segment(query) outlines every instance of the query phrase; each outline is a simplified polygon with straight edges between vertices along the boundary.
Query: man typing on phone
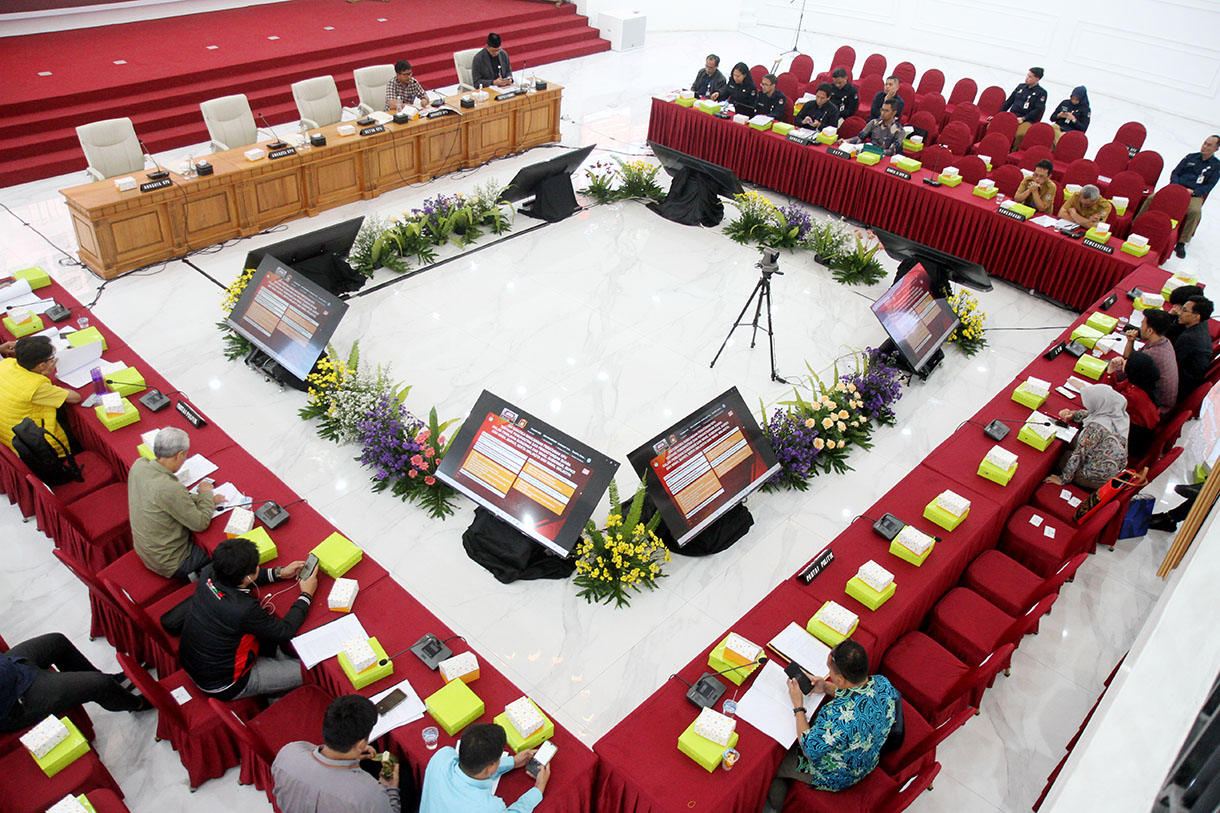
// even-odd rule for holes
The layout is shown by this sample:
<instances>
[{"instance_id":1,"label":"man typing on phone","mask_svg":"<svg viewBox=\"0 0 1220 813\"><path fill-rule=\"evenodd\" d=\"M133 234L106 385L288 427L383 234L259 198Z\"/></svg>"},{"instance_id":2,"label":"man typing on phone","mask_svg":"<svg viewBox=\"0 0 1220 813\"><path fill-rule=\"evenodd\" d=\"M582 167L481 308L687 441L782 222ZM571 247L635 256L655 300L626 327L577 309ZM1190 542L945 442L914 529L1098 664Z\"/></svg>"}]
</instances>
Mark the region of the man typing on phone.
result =
<instances>
[{"instance_id":1,"label":"man typing on phone","mask_svg":"<svg viewBox=\"0 0 1220 813\"><path fill-rule=\"evenodd\" d=\"M536 753L535 749L523 750L514 756L504 752L506 737L504 730L497 724L473 724L462 732L460 753L451 746L441 747L427 764L419 813L505 813L530 813L540 804L551 773L550 763L537 772L534 787L528 790L509 807L492 792L492 778L514 769L527 766Z\"/></svg>"},{"instance_id":2,"label":"man typing on phone","mask_svg":"<svg viewBox=\"0 0 1220 813\"><path fill-rule=\"evenodd\" d=\"M797 741L781 763L767 796L774 810L782 809L792 780L803 782L816 789L832 791L844 790L860 781L879 764L882 747L896 719L899 694L884 676L870 676L867 654L861 645L849 639L833 648L827 658L828 677L822 678L806 673L813 685L813 692L827 695L811 724L807 718L804 697L797 678L788 679L789 694L794 706Z\"/></svg>"}]
</instances>

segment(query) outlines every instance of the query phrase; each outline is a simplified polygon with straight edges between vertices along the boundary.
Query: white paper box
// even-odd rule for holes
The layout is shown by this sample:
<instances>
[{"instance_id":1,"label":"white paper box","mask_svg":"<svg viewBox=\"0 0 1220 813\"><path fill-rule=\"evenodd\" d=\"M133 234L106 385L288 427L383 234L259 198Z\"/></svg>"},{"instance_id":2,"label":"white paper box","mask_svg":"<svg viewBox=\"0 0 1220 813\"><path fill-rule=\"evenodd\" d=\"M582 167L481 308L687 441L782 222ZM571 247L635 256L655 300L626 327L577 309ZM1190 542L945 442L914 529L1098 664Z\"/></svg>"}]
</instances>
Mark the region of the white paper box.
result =
<instances>
[{"instance_id":1,"label":"white paper box","mask_svg":"<svg viewBox=\"0 0 1220 813\"><path fill-rule=\"evenodd\" d=\"M680 93L680 97L684 99L692 99L695 97L695 93L690 90L685 90Z\"/></svg>"},{"instance_id":2,"label":"white paper box","mask_svg":"<svg viewBox=\"0 0 1220 813\"><path fill-rule=\"evenodd\" d=\"M355 134L356 130L355 125L340 125L337 129L339 135L344 136L350 136Z\"/></svg>"},{"instance_id":3,"label":"white paper box","mask_svg":"<svg viewBox=\"0 0 1220 813\"><path fill-rule=\"evenodd\" d=\"M931 547L935 540L930 536L909 525L908 525L894 538L896 542L917 556L921 556Z\"/></svg>"},{"instance_id":4,"label":"white paper box","mask_svg":"<svg viewBox=\"0 0 1220 813\"><path fill-rule=\"evenodd\" d=\"M242 536L250 531L253 527L255 516L253 512L247 509L241 507L237 507L232 510L225 528L225 534L235 536L233 537Z\"/></svg>"},{"instance_id":5,"label":"white paper box","mask_svg":"<svg viewBox=\"0 0 1220 813\"><path fill-rule=\"evenodd\" d=\"M738 657L743 659L748 663L756 660L762 653L762 648L747 639L735 633L730 633L725 644L725 649L734 652Z\"/></svg>"},{"instance_id":6,"label":"white paper box","mask_svg":"<svg viewBox=\"0 0 1220 813\"><path fill-rule=\"evenodd\" d=\"M837 603L829 600L814 616L825 625L841 635L847 636L857 621L858 616Z\"/></svg>"},{"instance_id":7,"label":"white paper box","mask_svg":"<svg viewBox=\"0 0 1220 813\"><path fill-rule=\"evenodd\" d=\"M916 135L912 135L909 140L914 144L921 144L923 141L923 136Z\"/></svg>"},{"instance_id":8,"label":"white paper box","mask_svg":"<svg viewBox=\"0 0 1220 813\"><path fill-rule=\"evenodd\" d=\"M745 125L749 123L749 117L743 114L735 114L732 119L733 122L740 125Z\"/></svg>"},{"instance_id":9,"label":"white paper box","mask_svg":"<svg viewBox=\"0 0 1220 813\"><path fill-rule=\"evenodd\" d=\"M975 185L979 188L985 189L989 189L995 186L994 180L990 179L982 179Z\"/></svg>"},{"instance_id":10,"label":"white paper box","mask_svg":"<svg viewBox=\"0 0 1220 813\"><path fill-rule=\"evenodd\" d=\"M1077 192L1079 192L1082 186L1078 184L1065 184L1065 198L1069 198Z\"/></svg>"},{"instance_id":11,"label":"white paper box","mask_svg":"<svg viewBox=\"0 0 1220 813\"><path fill-rule=\"evenodd\" d=\"M1107 234L1110 230L1110 224L1105 222L1100 222L1094 227L1097 232L1101 234Z\"/></svg>"},{"instance_id":12,"label":"white paper box","mask_svg":"<svg viewBox=\"0 0 1220 813\"><path fill-rule=\"evenodd\" d=\"M894 581L893 575L874 561L870 560L859 568L857 577L876 592L884 592Z\"/></svg>"},{"instance_id":13,"label":"white paper box","mask_svg":"<svg viewBox=\"0 0 1220 813\"><path fill-rule=\"evenodd\" d=\"M1129 199L1125 197L1117 196L1110 199L1115 208L1127 209L1129 203Z\"/></svg>"},{"instance_id":14,"label":"white paper box","mask_svg":"<svg viewBox=\"0 0 1220 813\"><path fill-rule=\"evenodd\" d=\"M971 504L969 500L950 490L946 490L936 497L936 504L941 508L956 517L960 517L968 511Z\"/></svg>"},{"instance_id":15,"label":"white paper box","mask_svg":"<svg viewBox=\"0 0 1220 813\"><path fill-rule=\"evenodd\" d=\"M727 746L730 739L735 730L736 720L710 708L703 708L694 724L694 732L699 735L721 746Z\"/></svg>"},{"instance_id":16,"label":"white paper box","mask_svg":"<svg viewBox=\"0 0 1220 813\"><path fill-rule=\"evenodd\" d=\"M135 179L131 176L126 176L114 179L115 186L120 191L130 191L136 189L138 185Z\"/></svg>"},{"instance_id":17,"label":"white paper box","mask_svg":"<svg viewBox=\"0 0 1220 813\"><path fill-rule=\"evenodd\" d=\"M1154 293L1145 291L1140 294L1140 300L1146 307L1153 308L1158 308L1163 307L1165 299L1160 293Z\"/></svg>"},{"instance_id":18,"label":"white paper box","mask_svg":"<svg viewBox=\"0 0 1220 813\"><path fill-rule=\"evenodd\" d=\"M545 722L535 707L527 697L522 697L505 707L505 714L509 722L517 731L523 739L527 739L543 728Z\"/></svg>"},{"instance_id":19,"label":"white paper box","mask_svg":"<svg viewBox=\"0 0 1220 813\"><path fill-rule=\"evenodd\" d=\"M990 166L991 164L991 157L986 155L981 155L981 154L977 156L987 165Z\"/></svg>"},{"instance_id":20,"label":"white paper box","mask_svg":"<svg viewBox=\"0 0 1220 813\"><path fill-rule=\"evenodd\" d=\"M749 120L752 125L762 126L768 125L774 122L774 117L759 114L754 116Z\"/></svg>"},{"instance_id":21,"label":"white paper box","mask_svg":"<svg viewBox=\"0 0 1220 813\"><path fill-rule=\"evenodd\" d=\"M1021 170L1020 170L1024 178L1030 178L1033 174L1032 170L1022 168Z\"/></svg>"},{"instance_id":22,"label":"white paper box","mask_svg":"<svg viewBox=\"0 0 1220 813\"><path fill-rule=\"evenodd\" d=\"M69 794L54 805L47 809L47 813L89 813L89 809L79 802L74 795Z\"/></svg>"},{"instance_id":23,"label":"white paper box","mask_svg":"<svg viewBox=\"0 0 1220 813\"><path fill-rule=\"evenodd\" d=\"M948 177L954 177L959 175L959 169L956 167L950 166L946 167L942 170L942 174Z\"/></svg>"},{"instance_id":24,"label":"white paper box","mask_svg":"<svg viewBox=\"0 0 1220 813\"><path fill-rule=\"evenodd\" d=\"M475 653L471 651L467 651L440 662L438 668L446 683L459 679L464 675L478 671L479 667Z\"/></svg>"},{"instance_id":25,"label":"white paper box","mask_svg":"<svg viewBox=\"0 0 1220 813\"><path fill-rule=\"evenodd\" d=\"M353 606L359 587L357 580L345 578L337 578L334 582L328 596L328 610L349 612Z\"/></svg>"},{"instance_id":26,"label":"white paper box","mask_svg":"<svg viewBox=\"0 0 1220 813\"><path fill-rule=\"evenodd\" d=\"M1018 459L1016 454L1003 448L998 445L994 445L988 452L984 458L1001 470L1007 471L1016 463Z\"/></svg>"},{"instance_id":27,"label":"white paper box","mask_svg":"<svg viewBox=\"0 0 1220 813\"><path fill-rule=\"evenodd\" d=\"M109 414L120 415L125 412L125 406L123 402L123 396L116 392L110 392L101 396L100 401L105 410Z\"/></svg>"},{"instance_id":28,"label":"white paper box","mask_svg":"<svg viewBox=\"0 0 1220 813\"><path fill-rule=\"evenodd\" d=\"M43 757L69 736L70 732L61 720L53 716L48 717L22 736L20 738L21 743L37 758Z\"/></svg>"},{"instance_id":29,"label":"white paper box","mask_svg":"<svg viewBox=\"0 0 1220 813\"><path fill-rule=\"evenodd\" d=\"M1148 237L1133 233L1128 236L1126 242L1137 247L1143 247L1148 245Z\"/></svg>"},{"instance_id":30,"label":"white paper box","mask_svg":"<svg viewBox=\"0 0 1220 813\"><path fill-rule=\"evenodd\" d=\"M257 161L265 156L265 150L256 147L246 151L243 153L246 159L250 161Z\"/></svg>"},{"instance_id":31,"label":"white paper box","mask_svg":"<svg viewBox=\"0 0 1220 813\"><path fill-rule=\"evenodd\" d=\"M1056 434L1056 429L1049 417L1035 410L1028 418L1026 424L1031 430L1045 440Z\"/></svg>"},{"instance_id":32,"label":"white paper box","mask_svg":"<svg viewBox=\"0 0 1220 813\"><path fill-rule=\"evenodd\" d=\"M822 128L822 133L828 136L832 137L837 135L837 127L831 126L826 127Z\"/></svg>"},{"instance_id":33,"label":"white paper box","mask_svg":"<svg viewBox=\"0 0 1220 813\"><path fill-rule=\"evenodd\" d=\"M1039 397L1043 397L1048 395L1051 384L1047 381L1031 376L1026 379L1025 385L1027 391Z\"/></svg>"},{"instance_id":34,"label":"white paper box","mask_svg":"<svg viewBox=\"0 0 1220 813\"><path fill-rule=\"evenodd\" d=\"M343 643L343 651L347 656L355 673L361 672L375 664L378 659L367 638L356 638Z\"/></svg>"}]
</instances>

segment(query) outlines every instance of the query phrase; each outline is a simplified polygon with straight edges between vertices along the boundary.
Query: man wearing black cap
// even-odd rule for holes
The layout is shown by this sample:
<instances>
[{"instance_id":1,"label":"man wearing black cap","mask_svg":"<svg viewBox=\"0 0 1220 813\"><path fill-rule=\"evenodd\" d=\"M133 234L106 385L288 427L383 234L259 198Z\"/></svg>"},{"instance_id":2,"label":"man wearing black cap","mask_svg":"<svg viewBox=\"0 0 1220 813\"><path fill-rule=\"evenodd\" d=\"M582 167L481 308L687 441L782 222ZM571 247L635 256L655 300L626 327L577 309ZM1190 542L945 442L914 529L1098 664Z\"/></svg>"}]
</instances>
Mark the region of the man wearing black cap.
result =
<instances>
[{"instance_id":1,"label":"man wearing black cap","mask_svg":"<svg viewBox=\"0 0 1220 813\"><path fill-rule=\"evenodd\" d=\"M1048 92L1038 84L1045 73L1041 67L1031 67L1028 72L1024 82L1016 87L1000 110L1014 113L1020 122L1014 140L1013 149L1019 149L1025 134L1032 125L1040 121L1045 111Z\"/></svg>"},{"instance_id":2,"label":"man wearing black cap","mask_svg":"<svg viewBox=\"0 0 1220 813\"><path fill-rule=\"evenodd\" d=\"M509 57L506 51L501 48L501 36L491 32L487 37L486 46L475 55L472 62L472 76L473 84L476 89L488 86L506 87L512 84L512 75ZM1045 102L1045 91L1042 98Z\"/></svg>"}]
</instances>

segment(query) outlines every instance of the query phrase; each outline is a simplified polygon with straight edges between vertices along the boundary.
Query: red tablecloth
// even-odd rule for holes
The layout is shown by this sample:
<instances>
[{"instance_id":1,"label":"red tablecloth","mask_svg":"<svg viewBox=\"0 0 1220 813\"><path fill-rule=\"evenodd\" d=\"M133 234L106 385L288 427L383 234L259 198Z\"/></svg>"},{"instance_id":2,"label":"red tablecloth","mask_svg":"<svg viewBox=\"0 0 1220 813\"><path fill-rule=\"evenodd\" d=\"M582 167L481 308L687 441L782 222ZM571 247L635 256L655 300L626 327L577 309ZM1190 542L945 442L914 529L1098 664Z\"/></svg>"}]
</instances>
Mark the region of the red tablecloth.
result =
<instances>
[{"instance_id":1,"label":"red tablecloth","mask_svg":"<svg viewBox=\"0 0 1220 813\"><path fill-rule=\"evenodd\" d=\"M800 146L775 133L759 131L654 98L649 123L648 139L731 169L739 177L876 227L897 233L983 265L990 274L1036 290L1079 310L1087 306L1145 261L1119 251L1117 237L1109 241L1115 252L1111 256L1032 223L1015 221L997 214L997 204L972 195L970 185L934 188L921 182L933 173L920 170L908 181L885 173L886 161L872 167L828 155L824 146Z\"/></svg>"}]
</instances>

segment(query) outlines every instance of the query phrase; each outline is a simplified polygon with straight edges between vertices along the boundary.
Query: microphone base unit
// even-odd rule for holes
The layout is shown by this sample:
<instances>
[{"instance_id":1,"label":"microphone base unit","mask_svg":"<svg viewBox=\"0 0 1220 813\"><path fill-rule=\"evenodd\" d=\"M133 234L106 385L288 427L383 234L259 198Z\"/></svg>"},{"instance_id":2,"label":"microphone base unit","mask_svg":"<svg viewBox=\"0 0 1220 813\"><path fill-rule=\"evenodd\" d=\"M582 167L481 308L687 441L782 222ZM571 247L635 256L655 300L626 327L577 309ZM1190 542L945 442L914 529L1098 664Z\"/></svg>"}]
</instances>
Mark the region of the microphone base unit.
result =
<instances>
[{"instance_id":1,"label":"microphone base unit","mask_svg":"<svg viewBox=\"0 0 1220 813\"><path fill-rule=\"evenodd\" d=\"M275 501L268 501L258 508L255 512L255 516L260 521L268 528L274 530L288 521L289 517L289 512Z\"/></svg>"},{"instance_id":2,"label":"microphone base unit","mask_svg":"<svg viewBox=\"0 0 1220 813\"><path fill-rule=\"evenodd\" d=\"M69 318L71 314L69 309L58 303L56 303L45 311L45 315L54 322L61 322Z\"/></svg>"},{"instance_id":3,"label":"microphone base unit","mask_svg":"<svg viewBox=\"0 0 1220 813\"><path fill-rule=\"evenodd\" d=\"M288 143L278 140L273 142L266 145L267 150L277 150L282 149L288 146Z\"/></svg>"},{"instance_id":4,"label":"microphone base unit","mask_svg":"<svg viewBox=\"0 0 1220 813\"><path fill-rule=\"evenodd\" d=\"M437 671L440 662L452 656L452 651L434 634L429 633L425 635L410 647L410 651L416 655L430 670Z\"/></svg>"},{"instance_id":5,"label":"microphone base unit","mask_svg":"<svg viewBox=\"0 0 1220 813\"><path fill-rule=\"evenodd\" d=\"M686 693L686 698L698 708L711 708L715 706L727 691L725 685L710 673L704 673Z\"/></svg>"},{"instance_id":6,"label":"microphone base unit","mask_svg":"<svg viewBox=\"0 0 1220 813\"><path fill-rule=\"evenodd\" d=\"M881 518L874 522L873 529L878 535L884 538L888 541L892 541L902 530L906 524L900 519L891 513L886 513Z\"/></svg>"},{"instance_id":7,"label":"microphone base unit","mask_svg":"<svg viewBox=\"0 0 1220 813\"><path fill-rule=\"evenodd\" d=\"M140 403L151 412L158 412L168 407L171 403L171 399L162 393L158 389L154 388L147 393L139 398Z\"/></svg>"},{"instance_id":8,"label":"microphone base unit","mask_svg":"<svg viewBox=\"0 0 1220 813\"><path fill-rule=\"evenodd\" d=\"M1011 431L1009 426L1001 420L997 419L990 422L984 429L984 434L989 438L998 442L1002 441Z\"/></svg>"},{"instance_id":9,"label":"microphone base unit","mask_svg":"<svg viewBox=\"0 0 1220 813\"><path fill-rule=\"evenodd\" d=\"M162 170L147 173L146 176L149 180L161 180L169 177L168 171Z\"/></svg>"}]
</instances>

